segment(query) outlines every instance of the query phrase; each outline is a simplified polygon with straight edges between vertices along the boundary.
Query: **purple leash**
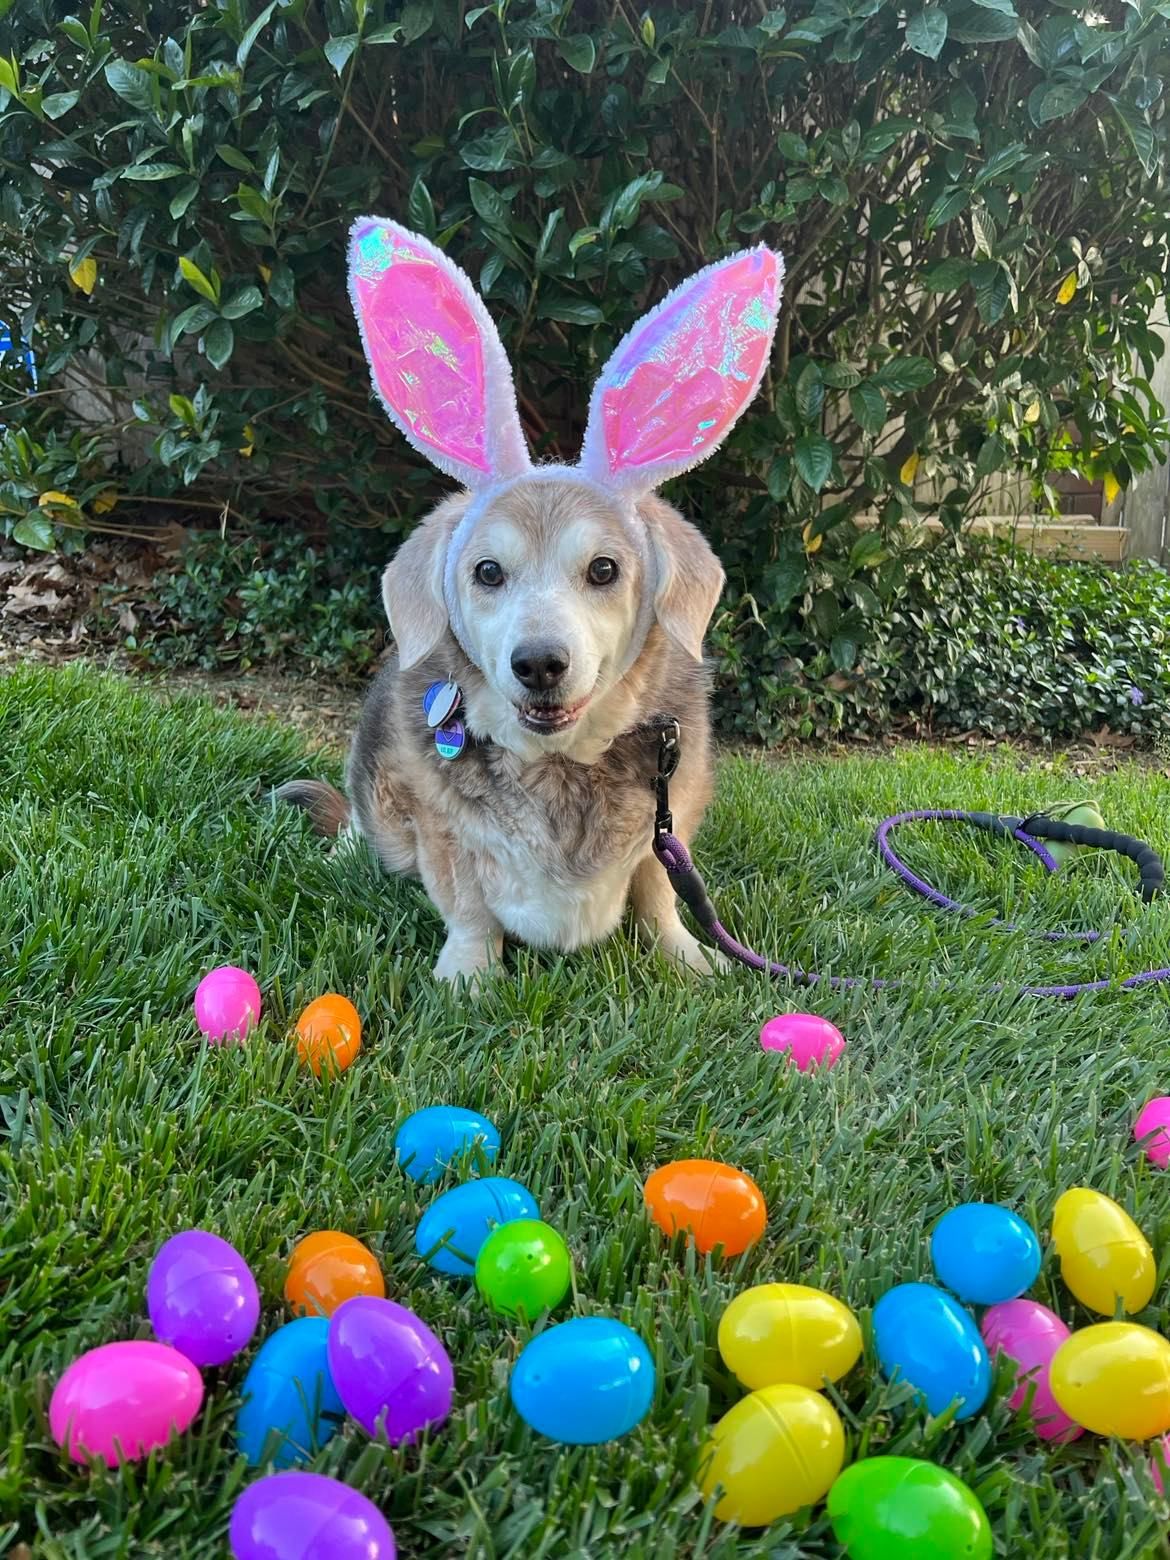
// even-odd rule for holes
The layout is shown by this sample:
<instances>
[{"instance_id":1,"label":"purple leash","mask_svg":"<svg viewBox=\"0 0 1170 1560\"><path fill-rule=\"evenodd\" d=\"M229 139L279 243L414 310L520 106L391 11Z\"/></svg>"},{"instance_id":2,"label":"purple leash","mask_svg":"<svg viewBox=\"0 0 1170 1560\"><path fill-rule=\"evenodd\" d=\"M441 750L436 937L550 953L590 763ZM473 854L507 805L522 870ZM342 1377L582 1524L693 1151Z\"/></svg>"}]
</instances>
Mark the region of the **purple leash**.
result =
<instances>
[{"instance_id":1,"label":"purple leash","mask_svg":"<svg viewBox=\"0 0 1170 1560\"><path fill-rule=\"evenodd\" d=\"M971 918L979 913L942 893L905 864L894 851L889 837L896 828L910 823L928 821L960 822L1016 840L1034 853L1050 873L1058 866L1039 836L1062 842L1113 850L1134 861L1140 872L1142 898L1148 903L1162 887L1164 878L1163 864L1150 846L1130 836L1068 823L1039 813L1025 819L951 809L906 811L883 820L876 832L876 844L884 861L906 886L939 908ZM667 721L661 729L656 780L656 813L653 849L679 898L686 904L711 942L726 955L757 971L808 986L826 982L832 989L892 989L903 983L881 978L828 976L771 961L742 945L722 924L686 847L674 835L667 788L681 757L678 721ZM1129 989L1170 980L1170 967L1140 972L1119 983L1109 979L1067 984L1022 987L1020 995L1070 998L1119 986ZM1101 939L1099 930L1028 932L1046 941L1091 944ZM1028 931L1017 924L997 919L989 924L1004 931Z\"/></svg>"}]
</instances>

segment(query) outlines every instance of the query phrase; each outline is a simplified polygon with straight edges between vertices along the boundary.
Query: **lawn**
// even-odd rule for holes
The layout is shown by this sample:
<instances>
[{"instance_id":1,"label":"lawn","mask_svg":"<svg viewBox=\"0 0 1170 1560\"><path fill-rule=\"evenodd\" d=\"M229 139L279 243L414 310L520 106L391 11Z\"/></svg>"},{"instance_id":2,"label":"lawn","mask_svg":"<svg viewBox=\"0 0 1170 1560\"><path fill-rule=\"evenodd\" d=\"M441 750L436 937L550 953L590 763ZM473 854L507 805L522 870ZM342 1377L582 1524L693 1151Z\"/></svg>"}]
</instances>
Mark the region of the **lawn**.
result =
<instances>
[{"instance_id":1,"label":"lawn","mask_svg":"<svg viewBox=\"0 0 1170 1560\"><path fill-rule=\"evenodd\" d=\"M142 1336L148 1261L165 1236L193 1224L217 1230L246 1254L263 1289L262 1335L282 1321L283 1260L300 1234L331 1226L355 1233L383 1257L390 1295L411 1305L444 1336L456 1368L454 1417L421 1450L390 1452L350 1426L314 1464L361 1487L384 1509L406 1557L829 1556L838 1552L821 1509L753 1535L715 1524L692 1485L705 1427L739 1396L714 1347L720 1310L745 1285L774 1278L824 1286L867 1315L891 1283L929 1276L927 1232L947 1206L967 1198L1005 1201L1046 1233L1055 1196L1076 1183L1110 1192L1133 1212L1168 1267L1170 1186L1137 1155L1129 1131L1139 1104L1167 1087L1167 995L1158 989L1047 1003L987 988L1170 964L1170 908L1138 904L1129 868L1102 861L1050 881L1023 851L951 827L901 836L908 860L952 895L1031 924L1104 925L1113 933L1095 950L1048 946L930 910L880 867L870 837L880 816L910 806L1029 809L1088 789L1062 770L922 749L842 760L728 760L697 855L726 923L753 945L823 969L903 977L896 991L804 994L742 972L691 988L625 937L565 962L521 952L475 1007L437 990L427 976L442 930L418 888L386 880L359 854L329 859L298 815L271 810L266 787L309 769L296 734L85 672L25 670L0 680L1 1109L0 1365L3 1369L0 1552L22 1541L34 1557L222 1556L230 1505L250 1476L234 1454L232 1426L246 1359L217 1374L193 1432L144 1464L111 1478L65 1465L47 1436L51 1384L76 1353L110 1339ZM468 1284L437 1278L413 1256L412 1231L430 1198L393 1165L391 1134L408 1110L444 1100L476 1106L502 1129L501 1171L527 1183L574 1251L576 1312L620 1315L656 1352L660 1386L651 1416L622 1442L564 1451L532 1436L510 1410L506 1382L526 1330L487 1315ZM837 1395L854 1454L887 1450L935 1458L969 1482L987 1505L1001 1555L1111 1560L1163 1553L1168 1507L1155 1499L1138 1450L1089 1438L1052 1452L1007 1410L1004 1392L965 1426L928 1420L878 1378L867 1354ZM705 1153L747 1168L768 1197L769 1233L756 1250L726 1265L696 1259L647 1224L640 1185L654 1165ZM344 1078L320 1085L299 1070L286 1034L302 1003L327 988L350 993L364 1016L368 1044ZM246 1048L212 1052L198 1041L189 1004L199 974L220 961L252 967L266 993L267 1019ZM832 1017L850 1039L844 1062L827 1076L797 1076L757 1046L758 1024L773 1012L803 1004ZM1168 847L1165 779L1136 765L1095 784L1108 823ZM1048 1256L1034 1295L1084 1324ZM1170 1320L1165 1281L1141 1320L1164 1331Z\"/></svg>"}]
</instances>

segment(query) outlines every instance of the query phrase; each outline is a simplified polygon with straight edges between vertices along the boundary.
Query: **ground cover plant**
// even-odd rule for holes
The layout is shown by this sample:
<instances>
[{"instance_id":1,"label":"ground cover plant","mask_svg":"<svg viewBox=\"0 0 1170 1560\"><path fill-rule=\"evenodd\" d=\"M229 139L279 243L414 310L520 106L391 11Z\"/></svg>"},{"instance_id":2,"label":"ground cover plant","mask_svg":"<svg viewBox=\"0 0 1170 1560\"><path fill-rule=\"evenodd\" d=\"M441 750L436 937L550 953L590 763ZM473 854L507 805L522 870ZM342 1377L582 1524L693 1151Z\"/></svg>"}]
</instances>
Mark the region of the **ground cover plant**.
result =
<instances>
[{"instance_id":1,"label":"ground cover plant","mask_svg":"<svg viewBox=\"0 0 1170 1560\"><path fill-rule=\"evenodd\" d=\"M457 1374L456 1410L423 1450L390 1453L349 1427L315 1464L360 1486L385 1510L409 1556L829 1557L837 1553L822 1511L750 1536L711 1522L692 1484L705 1426L739 1397L714 1348L724 1303L748 1283L782 1278L822 1285L864 1312L890 1284L927 1275L927 1231L947 1206L970 1197L1008 1202L1044 1231L1056 1196L1070 1184L1097 1186L1131 1209L1165 1263L1170 1227L1165 1188L1129 1140L1136 1107L1164 1085L1166 994L1156 989L1062 1005L987 993L987 985L1170 964L1170 910L1140 907L1108 863L1049 881L1021 854L973 835L928 830L905 845L907 859L955 896L1030 924L1098 925L1109 934L1095 951L1058 950L936 914L910 898L876 861L869 835L880 816L916 804L1028 809L1084 790L1063 770L910 748L874 760L728 758L697 854L727 921L755 945L824 969L902 976L898 992L795 994L745 975L690 989L625 937L563 962L523 952L474 1009L435 990L426 974L442 929L416 887L383 879L363 857L328 859L297 817L270 810L264 788L307 767L295 734L84 672L25 669L0 680L0 1080L0 1369L0 1547L41 1560L221 1556L229 1507L248 1477L232 1450L232 1422L244 1360L215 1377L193 1431L149 1462L112 1478L67 1467L50 1444L45 1417L52 1381L81 1349L142 1332L145 1269L164 1236L190 1224L215 1228L248 1255L262 1287L264 1330L280 1321L283 1262L295 1238L317 1227L349 1230L378 1250L392 1296L416 1308L446 1338ZM437 1279L412 1254L413 1225L429 1199L391 1163L392 1130L408 1109L450 1099L484 1110L503 1130L502 1169L529 1184L574 1251L577 1310L621 1316L651 1343L661 1381L652 1415L624 1441L564 1452L531 1437L508 1408L507 1374L527 1331L487 1315L469 1286ZM1164 1554L1166 1515L1134 1449L1089 1438L1053 1453L1007 1412L1003 1391L969 1424L929 1423L877 1378L870 1350L839 1393L853 1454L891 1450L934 1458L968 1481L986 1504L1003 1554L1121 1560ZM725 1266L696 1259L647 1224L639 1188L654 1165L696 1152L729 1159L756 1177L769 1202L769 1231L757 1250ZM286 1032L304 1000L329 987L350 993L366 1021L367 1049L343 1079L324 1087L299 1071ZM269 1017L246 1049L213 1053L198 1043L188 1005L200 972L230 958L256 970ZM791 1075L756 1044L760 1020L789 1005L815 1006L849 1035L846 1060L824 1079ZM1135 766L1096 784L1107 821L1166 847L1163 777ZM1048 1256L1035 1294L1083 1325ZM1141 1322L1170 1327L1165 1276Z\"/></svg>"}]
</instances>

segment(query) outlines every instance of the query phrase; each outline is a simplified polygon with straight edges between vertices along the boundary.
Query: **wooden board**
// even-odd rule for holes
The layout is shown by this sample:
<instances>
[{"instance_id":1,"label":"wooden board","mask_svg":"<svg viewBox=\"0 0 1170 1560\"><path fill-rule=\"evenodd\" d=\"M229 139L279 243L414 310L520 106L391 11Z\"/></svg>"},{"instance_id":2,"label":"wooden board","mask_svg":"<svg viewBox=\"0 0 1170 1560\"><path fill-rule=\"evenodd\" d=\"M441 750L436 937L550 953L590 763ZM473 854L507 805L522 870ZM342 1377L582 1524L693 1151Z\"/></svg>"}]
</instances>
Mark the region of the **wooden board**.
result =
<instances>
[{"instance_id":1,"label":"wooden board","mask_svg":"<svg viewBox=\"0 0 1170 1560\"><path fill-rule=\"evenodd\" d=\"M1034 554L1067 558L1071 560L1094 560L1117 565L1128 556L1128 533L1124 527L1097 525L1090 517L1072 516L1056 521L1040 516L1005 516L987 515L974 518L963 527L963 533L1003 538ZM930 531L941 534L945 529L938 517L928 516L917 522ZM862 515L855 521L861 529L873 529L879 524L875 515Z\"/></svg>"}]
</instances>

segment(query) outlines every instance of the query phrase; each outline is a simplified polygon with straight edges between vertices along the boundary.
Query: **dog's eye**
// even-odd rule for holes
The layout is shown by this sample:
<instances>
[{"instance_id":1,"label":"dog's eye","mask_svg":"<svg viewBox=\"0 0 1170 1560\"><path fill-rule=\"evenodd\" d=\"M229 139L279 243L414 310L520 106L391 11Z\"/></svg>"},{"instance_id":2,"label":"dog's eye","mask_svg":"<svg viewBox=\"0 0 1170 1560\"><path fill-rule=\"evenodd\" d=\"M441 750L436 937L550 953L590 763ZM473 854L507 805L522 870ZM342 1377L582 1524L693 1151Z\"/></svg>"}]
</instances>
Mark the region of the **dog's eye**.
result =
<instances>
[{"instance_id":1,"label":"dog's eye","mask_svg":"<svg viewBox=\"0 0 1170 1560\"><path fill-rule=\"evenodd\" d=\"M484 559L477 564L474 572L476 581L485 587L494 588L504 584L504 571L497 561L490 559Z\"/></svg>"},{"instance_id":2,"label":"dog's eye","mask_svg":"<svg viewBox=\"0 0 1170 1560\"><path fill-rule=\"evenodd\" d=\"M596 586L605 586L611 584L618 578L618 564L612 559L604 556L595 558L590 564L586 574L590 583Z\"/></svg>"}]
</instances>

